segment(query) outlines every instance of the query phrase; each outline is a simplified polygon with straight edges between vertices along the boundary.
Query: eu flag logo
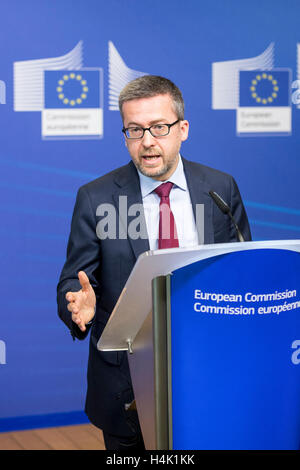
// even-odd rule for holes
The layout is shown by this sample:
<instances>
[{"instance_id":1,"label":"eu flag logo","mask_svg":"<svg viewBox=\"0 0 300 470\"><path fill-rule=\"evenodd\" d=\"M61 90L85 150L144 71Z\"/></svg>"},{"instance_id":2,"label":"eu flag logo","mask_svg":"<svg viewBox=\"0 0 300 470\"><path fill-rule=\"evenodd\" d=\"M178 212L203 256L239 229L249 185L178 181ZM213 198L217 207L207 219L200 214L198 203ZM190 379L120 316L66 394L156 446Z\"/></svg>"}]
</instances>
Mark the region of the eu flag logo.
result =
<instances>
[{"instance_id":1,"label":"eu flag logo","mask_svg":"<svg viewBox=\"0 0 300 470\"><path fill-rule=\"evenodd\" d=\"M45 109L51 109L67 108L71 109L86 108L100 108L100 70L60 70L58 71L45 71L45 78L44 82L45 90Z\"/></svg>"},{"instance_id":2,"label":"eu flag logo","mask_svg":"<svg viewBox=\"0 0 300 470\"><path fill-rule=\"evenodd\" d=\"M290 105L290 95L289 91L290 85L290 72L287 70L269 71L240 71L240 107L285 107Z\"/></svg>"},{"instance_id":3,"label":"eu flag logo","mask_svg":"<svg viewBox=\"0 0 300 470\"><path fill-rule=\"evenodd\" d=\"M95 139L102 138L103 134L103 86L102 69L98 68L86 68L75 70L44 70L44 107L42 110L42 137L45 139L73 139L77 138L84 139Z\"/></svg>"},{"instance_id":4,"label":"eu flag logo","mask_svg":"<svg viewBox=\"0 0 300 470\"><path fill-rule=\"evenodd\" d=\"M290 101L290 83L291 71L288 69L273 69L271 70L253 70L251 71L243 70L239 72L239 85L240 89L239 102L239 106L237 109L237 135L290 135L292 127L292 117Z\"/></svg>"}]
</instances>

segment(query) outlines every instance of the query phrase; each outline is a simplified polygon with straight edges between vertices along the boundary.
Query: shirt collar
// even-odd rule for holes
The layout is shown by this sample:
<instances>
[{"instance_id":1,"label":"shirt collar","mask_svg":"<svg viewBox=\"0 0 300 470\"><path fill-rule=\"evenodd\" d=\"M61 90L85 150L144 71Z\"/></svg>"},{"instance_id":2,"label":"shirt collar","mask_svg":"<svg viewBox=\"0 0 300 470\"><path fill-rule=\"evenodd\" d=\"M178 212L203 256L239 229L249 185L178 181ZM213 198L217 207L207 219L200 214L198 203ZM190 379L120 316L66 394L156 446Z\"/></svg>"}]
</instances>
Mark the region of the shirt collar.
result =
<instances>
[{"instance_id":1,"label":"shirt collar","mask_svg":"<svg viewBox=\"0 0 300 470\"><path fill-rule=\"evenodd\" d=\"M166 182L168 181L173 183L176 186L183 190L187 191L187 184L182 161L180 154L179 159L177 167L175 171ZM137 169L140 180L141 192L143 198L155 190L162 182L152 178L144 175Z\"/></svg>"}]
</instances>

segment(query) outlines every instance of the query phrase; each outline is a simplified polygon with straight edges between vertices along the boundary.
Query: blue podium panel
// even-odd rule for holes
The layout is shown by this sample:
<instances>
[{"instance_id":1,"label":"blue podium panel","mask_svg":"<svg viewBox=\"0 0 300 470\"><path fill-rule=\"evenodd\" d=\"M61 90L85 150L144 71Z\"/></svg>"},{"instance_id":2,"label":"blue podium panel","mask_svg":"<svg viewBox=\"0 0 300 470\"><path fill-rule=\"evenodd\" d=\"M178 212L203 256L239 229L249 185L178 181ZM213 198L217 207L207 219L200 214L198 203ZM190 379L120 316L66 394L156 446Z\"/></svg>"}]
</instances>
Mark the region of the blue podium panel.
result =
<instances>
[{"instance_id":1,"label":"blue podium panel","mask_svg":"<svg viewBox=\"0 0 300 470\"><path fill-rule=\"evenodd\" d=\"M286 250L260 249L227 254L201 261L175 271L171 277L172 384L173 449L299 449L300 443L300 253Z\"/></svg>"}]
</instances>

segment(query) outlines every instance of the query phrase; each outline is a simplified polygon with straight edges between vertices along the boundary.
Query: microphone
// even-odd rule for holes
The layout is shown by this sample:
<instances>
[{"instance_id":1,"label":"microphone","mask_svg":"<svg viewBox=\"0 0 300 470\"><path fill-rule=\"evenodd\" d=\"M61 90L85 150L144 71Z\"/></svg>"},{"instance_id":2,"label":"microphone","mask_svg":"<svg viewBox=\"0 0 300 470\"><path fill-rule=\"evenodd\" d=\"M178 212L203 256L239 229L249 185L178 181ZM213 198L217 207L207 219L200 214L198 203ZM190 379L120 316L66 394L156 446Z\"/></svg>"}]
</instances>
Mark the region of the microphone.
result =
<instances>
[{"instance_id":1,"label":"microphone","mask_svg":"<svg viewBox=\"0 0 300 470\"><path fill-rule=\"evenodd\" d=\"M243 236L238 226L235 221L230 209L226 202L214 191L210 190L212 191L209 191L209 194L215 203L221 211L224 214L229 216L235 228L239 242L243 242L245 241Z\"/></svg>"}]
</instances>

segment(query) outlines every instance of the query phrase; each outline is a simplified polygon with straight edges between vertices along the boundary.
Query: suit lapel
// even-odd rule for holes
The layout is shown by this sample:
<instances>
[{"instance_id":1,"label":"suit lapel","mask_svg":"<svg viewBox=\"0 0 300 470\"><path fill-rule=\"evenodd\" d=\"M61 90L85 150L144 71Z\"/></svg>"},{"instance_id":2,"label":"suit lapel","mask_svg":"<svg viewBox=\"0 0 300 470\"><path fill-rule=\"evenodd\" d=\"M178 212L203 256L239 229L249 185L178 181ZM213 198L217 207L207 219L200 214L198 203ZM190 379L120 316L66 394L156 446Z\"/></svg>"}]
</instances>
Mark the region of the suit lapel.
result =
<instances>
[{"instance_id":1,"label":"suit lapel","mask_svg":"<svg viewBox=\"0 0 300 470\"><path fill-rule=\"evenodd\" d=\"M146 223L142 199L138 174L132 161L123 168L116 176L115 181L115 190L113 194L113 197L119 218L124 237L126 236L131 246L136 258L146 251L150 250L148 237L139 237L135 239L128 233L128 229L136 217L139 217L141 227L143 227L146 232ZM138 203L141 210L140 215L137 213L133 215L128 215L128 210Z\"/></svg>"},{"instance_id":2,"label":"suit lapel","mask_svg":"<svg viewBox=\"0 0 300 470\"><path fill-rule=\"evenodd\" d=\"M196 221L199 240L199 243L209 244L214 243L214 239L213 220L212 216L213 212L213 203L209 193L211 189L204 180L204 175L201 166L197 165L182 158L186 178L190 194L194 216ZM203 204L204 210L204 221L197 217L197 204ZM203 228L203 222L204 224L204 231ZM203 238L203 232L204 234L204 241Z\"/></svg>"},{"instance_id":3,"label":"suit lapel","mask_svg":"<svg viewBox=\"0 0 300 470\"><path fill-rule=\"evenodd\" d=\"M122 168L115 178L115 188L113 197L119 218L122 227L125 232L136 258L141 254L150 249L148 238L140 238L134 239L128 235L128 228L130 224L138 215L128 215L128 209L135 204L139 204L141 209L140 220L142 225L146 228L146 224L138 174L132 161L129 164ZM197 228L200 245L201 243L209 244L214 243L213 216L213 202L208 193L211 189L205 181L203 172L201 165L190 162L182 158L186 178L192 203L194 216L197 223ZM202 204L204 208L204 231L203 228L203 220L197 220L197 204ZM122 201L121 206L123 209L119 211L120 196ZM125 202L124 195L126 198L126 207L124 211Z\"/></svg>"}]
</instances>

